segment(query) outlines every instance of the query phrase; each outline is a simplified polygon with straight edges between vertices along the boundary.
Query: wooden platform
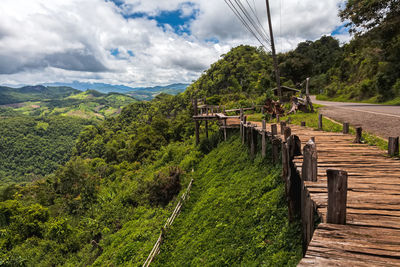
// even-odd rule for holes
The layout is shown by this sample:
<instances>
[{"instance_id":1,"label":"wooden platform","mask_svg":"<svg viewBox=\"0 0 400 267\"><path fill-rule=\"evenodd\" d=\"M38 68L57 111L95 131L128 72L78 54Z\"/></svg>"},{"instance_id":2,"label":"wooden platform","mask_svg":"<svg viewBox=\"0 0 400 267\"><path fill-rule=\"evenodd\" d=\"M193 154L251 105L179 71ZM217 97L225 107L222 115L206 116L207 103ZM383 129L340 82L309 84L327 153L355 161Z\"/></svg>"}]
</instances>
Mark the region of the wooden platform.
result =
<instances>
[{"instance_id":1,"label":"wooden platform","mask_svg":"<svg viewBox=\"0 0 400 267\"><path fill-rule=\"evenodd\" d=\"M400 266L400 160L386 157L386 152L374 147L363 144L356 144L352 143L354 136L320 131L294 125L290 125L293 134L297 135L301 140L303 146L311 137L315 137L318 154L318 182L305 182L311 198L315 203L322 222L315 231L305 256L297 266ZM327 202L327 186L326 169L340 169L348 172L347 216L347 225L326 224ZM300 155L295 161L297 168L301 173L302 158Z\"/></svg>"}]
</instances>

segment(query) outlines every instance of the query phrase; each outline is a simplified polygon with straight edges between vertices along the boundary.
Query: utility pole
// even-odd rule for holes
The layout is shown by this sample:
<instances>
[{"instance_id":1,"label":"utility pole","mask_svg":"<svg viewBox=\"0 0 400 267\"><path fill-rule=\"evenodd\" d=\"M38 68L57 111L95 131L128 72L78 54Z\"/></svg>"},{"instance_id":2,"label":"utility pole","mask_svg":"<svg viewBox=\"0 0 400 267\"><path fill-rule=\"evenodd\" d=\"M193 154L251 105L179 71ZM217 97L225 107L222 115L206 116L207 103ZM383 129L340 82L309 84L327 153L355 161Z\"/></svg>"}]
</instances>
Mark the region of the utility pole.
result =
<instances>
[{"instance_id":1,"label":"utility pole","mask_svg":"<svg viewBox=\"0 0 400 267\"><path fill-rule=\"evenodd\" d=\"M280 73L278 65L278 63L276 55L274 40L272 27L270 11L269 0L266 0L266 6L268 18L269 27L271 43L271 46L273 61L275 71L277 86L278 94L281 104L283 100L282 98L282 94L280 80Z\"/></svg>"}]
</instances>

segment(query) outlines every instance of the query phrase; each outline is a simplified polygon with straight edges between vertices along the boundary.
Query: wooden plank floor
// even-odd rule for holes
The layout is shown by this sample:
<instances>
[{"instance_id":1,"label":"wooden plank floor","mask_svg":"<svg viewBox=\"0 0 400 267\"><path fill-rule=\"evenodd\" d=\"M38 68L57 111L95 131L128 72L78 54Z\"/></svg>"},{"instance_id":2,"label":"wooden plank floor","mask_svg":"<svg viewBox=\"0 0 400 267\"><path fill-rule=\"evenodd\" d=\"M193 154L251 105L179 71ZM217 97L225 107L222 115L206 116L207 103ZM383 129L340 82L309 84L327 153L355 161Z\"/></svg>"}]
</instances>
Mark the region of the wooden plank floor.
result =
<instances>
[{"instance_id":1,"label":"wooden plank floor","mask_svg":"<svg viewBox=\"0 0 400 267\"><path fill-rule=\"evenodd\" d=\"M305 256L297 266L400 266L400 160L387 157L385 152L376 147L352 143L354 136L337 133L324 132L294 125L290 125L292 132L300 138L303 146L311 137L315 137L318 154L318 182L305 182L312 200L316 203L322 222L315 231ZM326 169L340 169L348 172L347 225L326 224L327 204L327 180ZM296 165L301 173L302 156L295 159Z\"/></svg>"}]
</instances>

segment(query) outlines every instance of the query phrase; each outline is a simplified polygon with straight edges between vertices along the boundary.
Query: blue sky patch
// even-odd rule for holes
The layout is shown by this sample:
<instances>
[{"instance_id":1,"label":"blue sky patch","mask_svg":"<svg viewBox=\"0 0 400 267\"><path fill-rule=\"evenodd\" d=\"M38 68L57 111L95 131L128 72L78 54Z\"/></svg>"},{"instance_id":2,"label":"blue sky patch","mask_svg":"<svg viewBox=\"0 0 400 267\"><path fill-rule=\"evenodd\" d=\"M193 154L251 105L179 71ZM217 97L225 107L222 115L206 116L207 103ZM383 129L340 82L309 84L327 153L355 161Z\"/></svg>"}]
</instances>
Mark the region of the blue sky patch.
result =
<instances>
[{"instance_id":1,"label":"blue sky patch","mask_svg":"<svg viewBox=\"0 0 400 267\"><path fill-rule=\"evenodd\" d=\"M219 43L219 40L217 38L213 37L209 38L204 41L207 42L217 44Z\"/></svg>"},{"instance_id":2,"label":"blue sky patch","mask_svg":"<svg viewBox=\"0 0 400 267\"><path fill-rule=\"evenodd\" d=\"M191 34L189 27L189 23L197 17L199 10L194 8L193 12L188 16L183 15L182 6L194 6L194 4L190 2L186 2L181 5L181 7L176 10L170 11L162 11L158 14L154 16L148 14L143 12L137 12L129 14L123 14L124 18L129 19L142 18L146 18L151 20L155 20L157 22L157 26L164 29L164 32L167 28L165 27L168 25L172 27L175 33L180 35L187 34ZM114 1L119 1L117 0L111 0Z\"/></svg>"},{"instance_id":3,"label":"blue sky patch","mask_svg":"<svg viewBox=\"0 0 400 267\"><path fill-rule=\"evenodd\" d=\"M131 50L128 50L127 53L132 57L136 56L135 55Z\"/></svg>"},{"instance_id":4,"label":"blue sky patch","mask_svg":"<svg viewBox=\"0 0 400 267\"><path fill-rule=\"evenodd\" d=\"M349 33L349 30L346 26L345 28L345 24L338 26L333 30L331 34L332 36L344 34Z\"/></svg>"},{"instance_id":5,"label":"blue sky patch","mask_svg":"<svg viewBox=\"0 0 400 267\"><path fill-rule=\"evenodd\" d=\"M111 49L110 51L111 55L115 56L113 57L118 57L119 53L120 53L118 49L119 48L114 48L116 49Z\"/></svg>"}]
</instances>

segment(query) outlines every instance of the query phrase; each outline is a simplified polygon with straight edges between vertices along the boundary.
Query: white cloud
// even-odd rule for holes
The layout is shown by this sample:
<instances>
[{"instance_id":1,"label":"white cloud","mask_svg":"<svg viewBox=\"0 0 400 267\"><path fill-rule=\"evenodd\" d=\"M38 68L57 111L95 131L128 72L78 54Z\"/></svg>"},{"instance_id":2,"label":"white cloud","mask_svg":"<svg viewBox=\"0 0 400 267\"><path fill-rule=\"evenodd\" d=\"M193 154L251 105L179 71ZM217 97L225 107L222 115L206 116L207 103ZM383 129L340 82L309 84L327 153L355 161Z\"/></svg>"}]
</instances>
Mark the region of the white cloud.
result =
<instances>
[{"instance_id":1,"label":"white cloud","mask_svg":"<svg viewBox=\"0 0 400 267\"><path fill-rule=\"evenodd\" d=\"M126 0L122 6L109 1L99 0L1 0L0 7L0 84L32 84L49 82L94 81L135 86L165 84L175 82L189 82L197 77L224 53L234 46L244 43L258 46L259 44L240 23L223 0L214 1L204 0L189 1L177 0ZM278 50L284 51L294 48L298 42L308 39L314 40L325 34L329 35L341 23L337 15L337 7L343 0L312 1L308 0L271 1L275 35ZM174 11L180 9L181 19L189 19L181 30L190 29L190 33L177 34L172 26L159 27L156 20L144 16L125 19L123 15L139 13L155 16L164 11ZM254 0L262 23L266 28L265 1ZM342 42L346 40L346 33L342 33L338 36ZM220 40L217 44L210 42L213 38ZM112 55L111 51L118 51L118 55ZM248 0L251 5L254 1Z\"/></svg>"}]
</instances>

